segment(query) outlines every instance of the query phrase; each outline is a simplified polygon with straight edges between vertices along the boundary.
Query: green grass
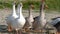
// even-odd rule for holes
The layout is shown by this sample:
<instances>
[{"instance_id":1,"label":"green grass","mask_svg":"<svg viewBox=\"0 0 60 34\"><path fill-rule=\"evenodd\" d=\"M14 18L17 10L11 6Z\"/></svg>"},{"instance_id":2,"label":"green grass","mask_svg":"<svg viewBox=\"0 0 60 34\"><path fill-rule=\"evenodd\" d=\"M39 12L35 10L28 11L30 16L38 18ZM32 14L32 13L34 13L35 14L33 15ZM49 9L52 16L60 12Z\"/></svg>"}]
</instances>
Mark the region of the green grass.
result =
<instances>
[{"instance_id":1,"label":"green grass","mask_svg":"<svg viewBox=\"0 0 60 34\"><path fill-rule=\"evenodd\" d=\"M48 0L50 1L46 0L46 4L48 5L49 9L53 9L57 10L60 9L60 0Z\"/></svg>"},{"instance_id":2,"label":"green grass","mask_svg":"<svg viewBox=\"0 0 60 34\"><path fill-rule=\"evenodd\" d=\"M45 3L48 7L49 10L60 10L60 0L46 0ZM23 5L23 9L28 9L30 3L34 3L33 4L35 8L35 9L39 9L40 3L41 2L37 0L33 1L28 0L26 1L22 1ZM4 7L11 8L12 8L12 4L13 0L6 1L2 0L0 0L0 8L6 8ZM17 0L16 7L18 3L18 2Z\"/></svg>"}]
</instances>

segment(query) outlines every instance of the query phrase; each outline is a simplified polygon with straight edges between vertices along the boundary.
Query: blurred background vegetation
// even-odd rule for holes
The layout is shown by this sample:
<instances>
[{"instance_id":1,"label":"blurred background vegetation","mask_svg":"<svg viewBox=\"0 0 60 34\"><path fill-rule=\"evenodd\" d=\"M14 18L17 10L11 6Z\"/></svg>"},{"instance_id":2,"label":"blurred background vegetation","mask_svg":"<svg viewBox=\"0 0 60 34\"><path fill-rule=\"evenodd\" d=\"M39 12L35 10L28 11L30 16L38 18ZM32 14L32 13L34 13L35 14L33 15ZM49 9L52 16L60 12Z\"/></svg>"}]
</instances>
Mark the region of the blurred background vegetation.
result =
<instances>
[{"instance_id":1,"label":"blurred background vegetation","mask_svg":"<svg viewBox=\"0 0 60 34\"><path fill-rule=\"evenodd\" d=\"M35 9L39 9L40 3L41 3L40 0L0 0L0 9L5 8L12 8L12 2L15 1L16 1L16 7L18 3L18 2L22 2L24 6L23 5L23 9L28 9L29 3L33 3L33 4L35 8ZM60 0L45 0L45 4L48 6L48 10L60 10Z\"/></svg>"}]
</instances>

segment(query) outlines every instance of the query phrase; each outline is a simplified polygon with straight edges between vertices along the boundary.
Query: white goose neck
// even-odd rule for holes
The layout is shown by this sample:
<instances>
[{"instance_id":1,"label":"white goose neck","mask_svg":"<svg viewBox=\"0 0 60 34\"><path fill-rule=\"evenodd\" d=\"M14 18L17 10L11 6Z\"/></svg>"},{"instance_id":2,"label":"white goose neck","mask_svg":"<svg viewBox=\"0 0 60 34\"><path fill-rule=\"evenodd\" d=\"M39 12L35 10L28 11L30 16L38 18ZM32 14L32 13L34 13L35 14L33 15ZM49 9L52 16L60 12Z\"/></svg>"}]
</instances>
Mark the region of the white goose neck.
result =
<instances>
[{"instance_id":1,"label":"white goose neck","mask_svg":"<svg viewBox=\"0 0 60 34\"><path fill-rule=\"evenodd\" d=\"M13 8L12 15L16 15L15 4L13 4Z\"/></svg>"},{"instance_id":2,"label":"white goose neck","mask_svg":"<svg viewBox=\"0 0 60 34\"><path fill-rule=\"evenodd\" d=\"M22 6L20 6L19 9L20 9L19 12L19 18L23 16L22 13Z\"/></svg>"}]
</instances>

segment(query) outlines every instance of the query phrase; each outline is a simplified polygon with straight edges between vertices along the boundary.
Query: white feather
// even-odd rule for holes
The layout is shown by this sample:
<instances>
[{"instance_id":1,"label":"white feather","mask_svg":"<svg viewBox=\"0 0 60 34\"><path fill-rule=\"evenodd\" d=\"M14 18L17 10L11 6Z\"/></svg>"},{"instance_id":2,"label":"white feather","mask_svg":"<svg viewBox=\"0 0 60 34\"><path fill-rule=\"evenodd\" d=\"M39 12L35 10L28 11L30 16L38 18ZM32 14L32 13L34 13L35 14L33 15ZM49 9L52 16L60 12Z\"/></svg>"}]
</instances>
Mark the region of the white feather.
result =
<instances>
[{"instance_id":1,"label":"white feather","mask_svg":"<svg viewBox=\"0 0 60 34\"><path fill-rule=\"evenodd\" d=\"M23 15L22 14L22 5L20 3L19 7L20 11L19 9L19 17L15 19L12 23L12 27L15 29L19 30L19 29L23 28L23 27L25 23L25 19Z\"/></svg>"}]
</instances>

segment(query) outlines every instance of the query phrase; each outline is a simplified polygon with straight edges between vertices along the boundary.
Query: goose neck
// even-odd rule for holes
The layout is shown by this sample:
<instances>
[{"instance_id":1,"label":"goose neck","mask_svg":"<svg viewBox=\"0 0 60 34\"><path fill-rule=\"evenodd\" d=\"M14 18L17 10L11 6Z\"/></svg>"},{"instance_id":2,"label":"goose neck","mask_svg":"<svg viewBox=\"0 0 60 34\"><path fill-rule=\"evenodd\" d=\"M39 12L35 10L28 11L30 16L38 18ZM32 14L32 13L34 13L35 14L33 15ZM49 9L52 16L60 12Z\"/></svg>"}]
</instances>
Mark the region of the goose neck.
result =
<instances>
[{"instance_id":1,"label":"goose neck","mask_svg":"<svg viewBox=\"0 0 60 34\"><path fill-rule=\"evenodd\" d=\"M16 15L15 6L15 4L13 4L13 10L12 14L15 15Z\"/></svg>"},{"instance_id":2,"label":"goose neck","mask_svg":"<svg viewBox=\"0 0 60 34\"><path fill-rule=\"evenodd\" d=\"M22 15L22 6L20 6L19 15L19 19Z\"/></svg>"},{"instance_id":3,"label":"goose neck","mask_svg":"<svg viewBox=\"0 0 60 34\"><path fill-rule=\"evenodd\" d=\"M44 17L44 10L43 12L44 8L44 2L43 2L40 7L40 17Z\"/></svg>"},{"instance_id":4,"label":"goose neck","mask_svg":"<svg viewBox=\"0 0 60 34\"><path fill-rule=\"evenodd\" d=\"M40 7L40 11L39 20L41 23L43 22L45 17L44 8L44 2L42 2Z\"/></svg>"},{"instance_id":5,"label":"goose neck","mask_svg":"<svg viewBox=\"0 0 60 34\"><path fill-rule=\"evenodd\" d=\"M32 16L32 9L29 9L29 17Z\"/></svg>"}]
</instances>

